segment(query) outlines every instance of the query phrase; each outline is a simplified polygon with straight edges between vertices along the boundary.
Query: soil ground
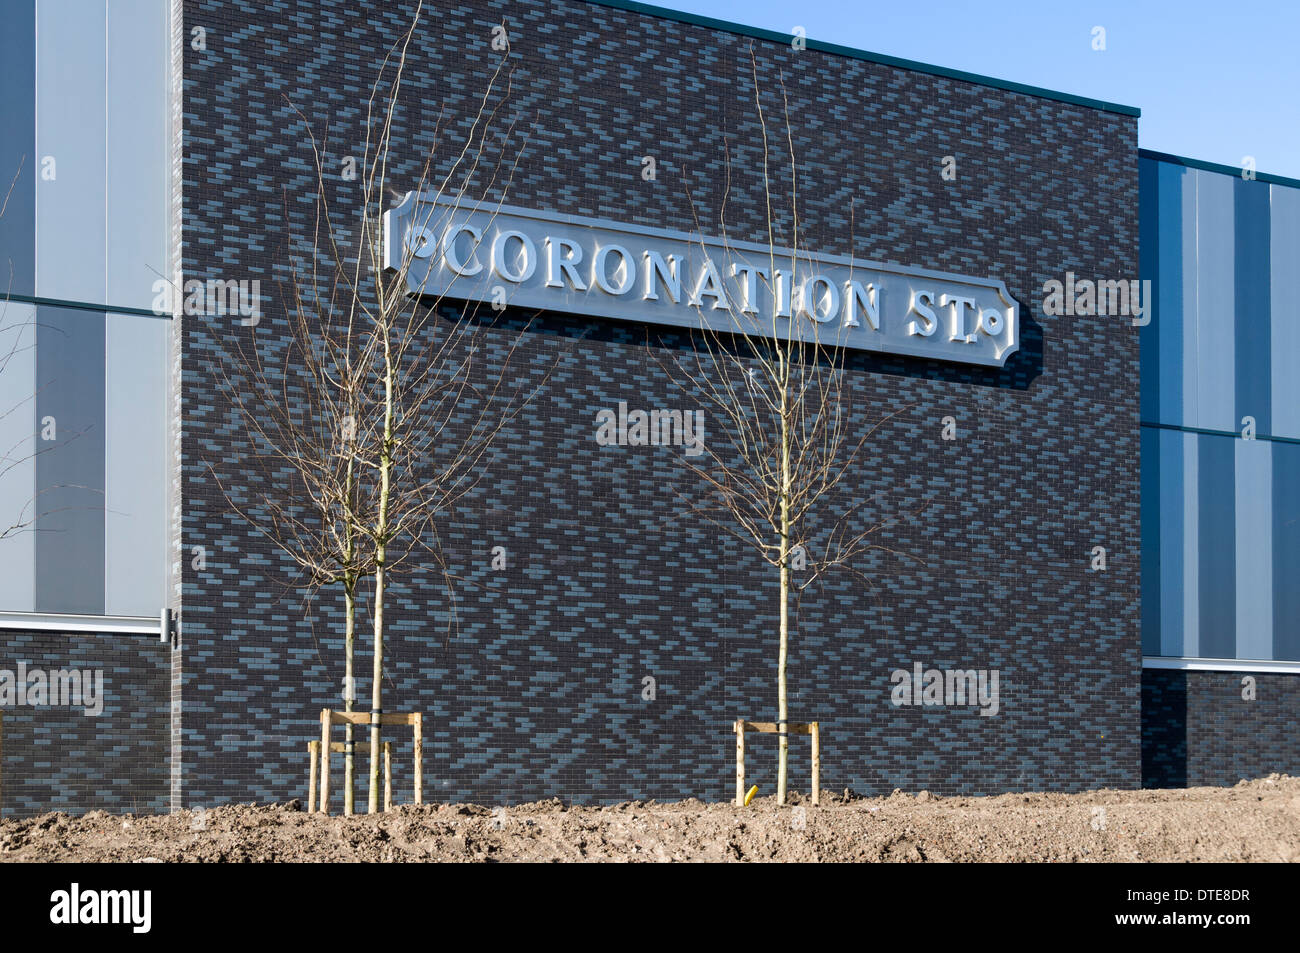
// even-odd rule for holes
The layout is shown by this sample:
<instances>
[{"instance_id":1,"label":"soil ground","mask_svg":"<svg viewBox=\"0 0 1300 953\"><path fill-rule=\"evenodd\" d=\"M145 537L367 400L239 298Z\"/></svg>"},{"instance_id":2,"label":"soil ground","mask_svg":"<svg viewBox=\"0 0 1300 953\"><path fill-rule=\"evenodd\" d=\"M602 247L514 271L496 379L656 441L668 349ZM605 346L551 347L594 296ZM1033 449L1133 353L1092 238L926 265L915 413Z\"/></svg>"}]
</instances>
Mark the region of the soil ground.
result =
<instances>
[{"instance_id":1,"label":"soil ground","mask_svg":"<svg viewBox=\"0 0 1300 953\"><path fill-rule=\"evenodd\" d=\"M1300 778L1275 775L1231 787L941 798L925 792L870 798L824 793L820 808L796 798L780 809L773 798L759 798L744 808L692 800L675 803L631 802L605 807L567 806L553 800L502 808L449 804L400 807L385 815L344 817L303 813L298 802L265 806L239 805L168 815L53 814L0 822L0 862L72 861L163 862L190 861L441 861L445 862L662 861L800 861L935 862L1008 861L1300 861Z\"/></svg>"}]
</instances>

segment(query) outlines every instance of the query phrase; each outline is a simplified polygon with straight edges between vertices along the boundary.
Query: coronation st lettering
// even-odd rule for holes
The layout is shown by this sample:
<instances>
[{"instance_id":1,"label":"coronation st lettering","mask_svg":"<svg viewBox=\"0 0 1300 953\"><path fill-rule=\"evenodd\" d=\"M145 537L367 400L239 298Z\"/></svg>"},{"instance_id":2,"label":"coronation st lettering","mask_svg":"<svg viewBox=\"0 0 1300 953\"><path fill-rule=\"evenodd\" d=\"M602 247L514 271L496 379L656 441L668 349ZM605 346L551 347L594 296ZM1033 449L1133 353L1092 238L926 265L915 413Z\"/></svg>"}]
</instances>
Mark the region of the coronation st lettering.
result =
<instances>
[{"instance_id":1,"label":"coronation st lettering","mask_svg":"<svg viewBox=\"0 0 1300 953\"><path fill-rule=\"evenodd\" d=\"M683 327L698 327L702 321L714 330L752 334L783 334L781 322L793 320L796 335L837 346L999 366L1018 348L1018 307L1000 281L802 252L795 259L757 244L717 240L593 219L551 215L511 207L459 208L409 195L385 216L385 256L388 269L405 272L408 292Z\"/></svg>"},{"instance_id":2,"label":"coronation st lettering","mask_svg":"<svg viewBox=\"0 0 1300 953\"><path fill-rule=\"evenodd\" d=\"M541 257L544 261L546 287L584 292L594 288L615 297L638 293L642 301L657 301L662 291L675 305L683 301L683 278L680 257L643 249L640 267L634 254L619 244L602 245L588 258L580 241L565 235L546 235L542 256L530 236L515 230L499 230L491 241L488 266L479 258L484 232L474 224L452 224L432 245L426 232L415 236L412 252L424 258L440 250L447 267L457 276L475 277L488 267L501 279L518 285L532 277ZM687 276L686 307L725 310L732 307L748 315L769 314L788 319L794 314L823 324L839 318L844 327L861 327L864 321L872 330L880 331L879 291L874 283L847 278L842 287L824 274L810 274L793 285L790 272L734 262L727 268L733 283L730 296L714 259L704 258L694 278ZM907 305L906 334L930 337L944 324L942 310L947 309L948 341L974 343L977 332L998 337L1004 329L1004 313L992 308L977 309L974 298L915 288ZM471 247L466 260L461 259L463 244Z\"/></svg>"}]
</instances>

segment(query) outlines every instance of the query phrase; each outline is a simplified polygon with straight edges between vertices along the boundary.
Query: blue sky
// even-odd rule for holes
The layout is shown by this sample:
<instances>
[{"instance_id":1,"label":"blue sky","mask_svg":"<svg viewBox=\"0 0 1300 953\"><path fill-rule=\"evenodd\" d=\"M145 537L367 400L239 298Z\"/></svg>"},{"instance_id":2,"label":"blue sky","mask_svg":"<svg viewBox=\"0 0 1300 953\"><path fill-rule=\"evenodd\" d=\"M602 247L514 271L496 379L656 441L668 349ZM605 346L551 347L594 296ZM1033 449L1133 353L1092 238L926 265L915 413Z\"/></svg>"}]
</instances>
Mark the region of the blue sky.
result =
<instances>
[{"instance_id":1,"label":"blue sky","mask_svg":"<svg viewBox=\"0 0 1300 953\"><path fill-rule=\"evenodd\" d=\"M1151 0L1064 2L1057 0L979 0L965 3L952 0L798 0L652 0L656 5L784 32L802 26L810 38L1141 108L1139 135L1141 147L1238 167L1245 156L1254 156L1258 171L1300 179L1300 1L1251 3ZM1106 50L1092 50L1093 27L1105 27Z\"/></svg>"}]
</instances>

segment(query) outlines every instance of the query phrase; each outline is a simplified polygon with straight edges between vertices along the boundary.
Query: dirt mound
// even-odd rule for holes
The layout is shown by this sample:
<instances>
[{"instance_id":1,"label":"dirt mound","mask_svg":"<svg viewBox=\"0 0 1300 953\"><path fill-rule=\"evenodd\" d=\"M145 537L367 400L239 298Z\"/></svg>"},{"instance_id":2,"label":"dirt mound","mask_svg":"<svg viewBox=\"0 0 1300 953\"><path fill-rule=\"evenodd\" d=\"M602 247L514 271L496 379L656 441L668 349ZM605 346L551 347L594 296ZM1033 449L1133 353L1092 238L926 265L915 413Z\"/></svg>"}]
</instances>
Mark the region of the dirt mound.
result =
<instances>
[{"instance_id":1,"label":"dirt mound","mask_svg":"<svg viewBox=\"0 0 1300 953\"><path fill-rule=\"evenodd\" d=\"M678 803L630 802L604 807L566 806L554 800L503 808L447 804L401 807L386 815L345 817L305 814L297 801L267 806L236 805L170 815L49 814L29 819L0 821L0 861L251 862L280 861L852 861L887 862L1054 861L1300 861L1300 779L1276 775L1226 788L1144 791L1105 790L1071 795L1038 793L949 798L896 791L884 799L828 794L816 809L802 799L778 808L773 798L759 798L744 808L692 799Z\"/></svg>"}]
</instances>

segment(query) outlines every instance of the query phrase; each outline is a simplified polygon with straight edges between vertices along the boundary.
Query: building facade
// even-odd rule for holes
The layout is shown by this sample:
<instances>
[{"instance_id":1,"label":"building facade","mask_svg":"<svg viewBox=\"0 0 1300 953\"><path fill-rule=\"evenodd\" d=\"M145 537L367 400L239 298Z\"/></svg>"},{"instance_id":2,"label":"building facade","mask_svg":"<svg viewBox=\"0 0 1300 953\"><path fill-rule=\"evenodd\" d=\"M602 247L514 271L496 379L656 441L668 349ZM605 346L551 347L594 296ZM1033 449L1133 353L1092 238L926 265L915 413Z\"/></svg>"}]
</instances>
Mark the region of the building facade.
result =
<instances>
[{"instance_id":1,"label":"building facade","mask_svg":"<svg viewBox=\"0 0 1300 953\"><path fill-rule=\"evenodd\" d=\"M1275 771L1295 771L1296 759L1295 708L1300 656L1300 591L1295 582L1300 530L1295 492L1300 476L1300 397L1294 373L1300 312L1287 287L1300 259L1300 183L1152 153L1141 154L1142 271L1155 288L1152 322L1142 328L1143 646L1144 778L1153 785L1222 784Z\"/></svg>"},{"instance_id":2,"label":"building facade","mask_svg":"<svg viewBox=\"0 0 1300 953\"><path fill-rule=\"evenodd\" d=\"M925 789L950 795L1216 782L1300 767L1293 706L1300 688L1294 598L1294 432L1287 332L1300 318L1279 283L1300 258L1297 185L1138 152L1137 110L778 35L629 3L528 0L455 4L428 11L410 46L388 183L395 203L418 179L432 142L464 138L490 88L496 128L490 151L510 178L475 180L485 198L549 216L601 220L637 232L701 233L767 240L768 218L754 80L771 117L788 96L804 245L828 257L1001 283L1018 311L1018 347L999 365L862 350L845 356L851 430L861 433L883 420L852 477L887 542L848 573L822 578L799 599L791 642L791 720L822 723L822 785L872 794ZM249 2L25 0L1 43L21 82L0 92L0 117L15 184L0 223L0 248L12 277L5 328L16 342L0 377L12 464L0 478L6 514L0 671L101 672L103 689L78 704L5 706L0 803L7 815L54 809L160 810L302 796L320 708L339 706L342 672L341 597L329 590L307 604L298 567L243 518L238 505L281 480L241 418L241 354L284 355L295 263L314 224L317 172L308 129L318 137L334 214L356 217L361 196L345 171L365 147L365 99L414 11L321 1L288 9ZM459 579L454 626L442 571L417 559L393 584L385 709L425 712L425 798L480 801L728 798L733 778L733 720L775 718L776 580L759 558L682 505L706 490L673 446L606 446L597 440L597 415L616 407L694 411L704 405L666 373L663 352L692 353L692 335L593 313L508 306L489 330L488 351L515 343L540 390L497 440L485 480L461 505L441 544ZM1048 304L1048 287L1071 280L1153 282L1153 306L1134 316ZM982 705L904 703L897 672L996 672L995 696ZM258 289L253 310L191 314L162 292L195 279ZM776 745L751 740L750 777L770 789ZM807 787L807 759L795 740L792 785ZM399 743L394 788L407 790L411 763Z\"/></svg>"}]
</instances>

